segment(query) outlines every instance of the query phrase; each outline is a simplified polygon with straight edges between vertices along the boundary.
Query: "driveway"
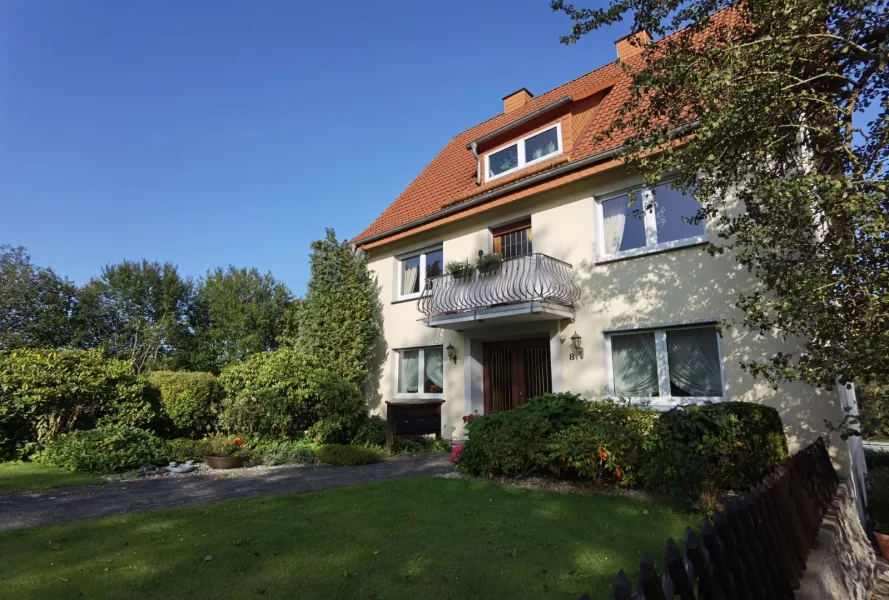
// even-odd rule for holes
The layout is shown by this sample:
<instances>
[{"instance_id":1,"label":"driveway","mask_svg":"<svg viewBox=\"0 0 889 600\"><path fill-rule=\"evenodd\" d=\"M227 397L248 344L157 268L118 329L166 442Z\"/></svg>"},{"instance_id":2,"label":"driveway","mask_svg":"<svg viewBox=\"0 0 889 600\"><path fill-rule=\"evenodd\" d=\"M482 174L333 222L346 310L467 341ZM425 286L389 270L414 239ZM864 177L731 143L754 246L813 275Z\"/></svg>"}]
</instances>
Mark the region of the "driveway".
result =
<instances>
[{"instance_id":1,"label":"driveway","mask_svg":"<svg viewBox=\"0 0 889 600\"><path fill-rule=\"evenodd\" d=\"M19 492L0 496L0 532L60 522L154 509L216 503L232 500L376 482L394 479L441 474L452 470L447 453L433 453L410 457L395 457L376 464L355 467L297 466L268 470L244 471L231 476L225 474L201 475L190 477L136 481L31 492Z\"/></svg>"}]
</instances>

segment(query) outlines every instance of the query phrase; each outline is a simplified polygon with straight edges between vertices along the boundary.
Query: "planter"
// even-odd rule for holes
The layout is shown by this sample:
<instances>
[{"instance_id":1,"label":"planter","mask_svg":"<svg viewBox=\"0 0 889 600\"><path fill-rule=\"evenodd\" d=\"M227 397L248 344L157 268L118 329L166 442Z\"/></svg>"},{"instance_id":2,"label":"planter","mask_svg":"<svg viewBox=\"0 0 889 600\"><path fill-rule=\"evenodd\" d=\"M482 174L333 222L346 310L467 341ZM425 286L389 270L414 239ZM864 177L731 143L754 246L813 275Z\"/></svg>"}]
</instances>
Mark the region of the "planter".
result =
<instances>
[{"instance_id":1,"label":"planter","mask_svg":"<svg viewBox=\"0 0 889 600\"><path fill-rule=\"evenodd\" d=\"M230 469L242 467L244 460L242 457L220 457L206 456L204 459L208 466L214 469Z\"/></svg>"},{"instance_id":2,"label":"planter","mask_svg":"<svg viewBox=\"0 0 889 600\"><path fill-rule=\"evenodd\" d=\"M884 558L889 557L889 534L879 533L875 531L874 534L878 542L879 547L881 553Z\"/></svg>"},{"instance_id":3,"label":"planter","mask_svg":"<svg viewBox=\"0 0 889 600\"><path fill-rule=\"evenodd\" d=\"M479 273L483 274L495 272L499 270L501 266L501 261L496 261L498 262L493 262L478 266Z\"/></svg>"},{"instance_id":4,"label":"planter","mask_svg":"<svg viewBox=\"0 0 889 600\"><path fill-rule=\"evenodd\" d=\"M454 279L462 279L469 276L471 273L471 269L466 269L450 272Z\"/></svg>"}]
</instances>

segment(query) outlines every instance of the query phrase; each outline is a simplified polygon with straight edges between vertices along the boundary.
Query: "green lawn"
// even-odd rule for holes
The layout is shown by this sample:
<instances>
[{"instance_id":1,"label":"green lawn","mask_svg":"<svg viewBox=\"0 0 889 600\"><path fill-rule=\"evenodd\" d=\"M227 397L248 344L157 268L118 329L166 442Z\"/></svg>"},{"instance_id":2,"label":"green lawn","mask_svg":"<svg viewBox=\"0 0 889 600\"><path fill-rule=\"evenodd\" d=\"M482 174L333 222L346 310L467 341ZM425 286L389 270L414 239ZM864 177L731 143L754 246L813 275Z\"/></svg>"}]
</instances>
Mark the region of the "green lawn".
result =
<instances>
[{"instance_id":1,"label":"green lawn","mask_svg":"<svg viewBox=\"0 0 889 600\"><path fill-rule=\"evenodd\" d=\"M11 598L249 598L261 595L274 598L574 598L588 590L593 598L603 598L621 566L634 578L641 550L659 557L666 537L681 538L685 525L699 519L660 505L619 497L590 497L528 491L484 482L421 478L189 508L139 513L0 534L0 595Z\"/></svg>"},{"instance_id":2,"label":"green lawn","mask_svg":"<svg viewBox=\"0 0 889 600\"><path fill-rule=\"evenodd\" d=\"M102 483L102 479L92 475L72 472L53 467L30 462L9 462L0 464L0 493L6 493L15 491L32 490Z\"/></svg>"}]
</instances>

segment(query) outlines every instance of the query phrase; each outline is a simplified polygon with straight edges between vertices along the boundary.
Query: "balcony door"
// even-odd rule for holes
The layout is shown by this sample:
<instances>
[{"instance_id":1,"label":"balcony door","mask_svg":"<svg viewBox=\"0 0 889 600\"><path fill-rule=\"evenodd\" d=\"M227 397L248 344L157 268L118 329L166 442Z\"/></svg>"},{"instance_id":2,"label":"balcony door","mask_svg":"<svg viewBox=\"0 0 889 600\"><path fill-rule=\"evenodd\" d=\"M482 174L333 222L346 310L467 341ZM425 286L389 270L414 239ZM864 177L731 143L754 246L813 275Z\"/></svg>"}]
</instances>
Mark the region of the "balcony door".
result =
<instances>
[{"instance_id":1,"label":"balcony door","mask_svg":"<svg viewBox=\"0 0 889 600\"><path fill-rule=\"evenodd\" d=\"M485 413L489 413L512 409L525 403L528 399L552 391L552 382L549 341L546 337L535 339L485 343L483 347L484 361L483 368Z\"/></svg>"}]
</instances>

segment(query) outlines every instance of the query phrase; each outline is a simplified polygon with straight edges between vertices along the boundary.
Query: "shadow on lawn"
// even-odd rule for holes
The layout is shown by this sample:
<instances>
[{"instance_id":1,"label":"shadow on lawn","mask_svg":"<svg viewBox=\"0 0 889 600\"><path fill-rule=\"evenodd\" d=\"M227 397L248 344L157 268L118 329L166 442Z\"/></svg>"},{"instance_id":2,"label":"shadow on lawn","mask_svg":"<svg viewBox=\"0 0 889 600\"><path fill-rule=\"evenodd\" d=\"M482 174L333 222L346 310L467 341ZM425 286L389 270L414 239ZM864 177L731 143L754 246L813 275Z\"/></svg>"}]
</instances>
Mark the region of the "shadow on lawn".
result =
<instances>
[{"instance_id":1,"label":"shadow on lawn","mask_svg":"<svg viewBox=\"0 0 889 600\"><path fill-rule=\"evenodd\" d=\"M460 598L471 597L576 597L587 590L594 598L605 595L619 567L635 573L641 550L657 556L666 537L680 538L686 523L694 523L697 517L636 499L613 497L586 497L534 492L482 483L423 478L332 490L109 518L0 535L0 573L14 598L87 597L275 597Z\"/></svg>"}]
</instances>

